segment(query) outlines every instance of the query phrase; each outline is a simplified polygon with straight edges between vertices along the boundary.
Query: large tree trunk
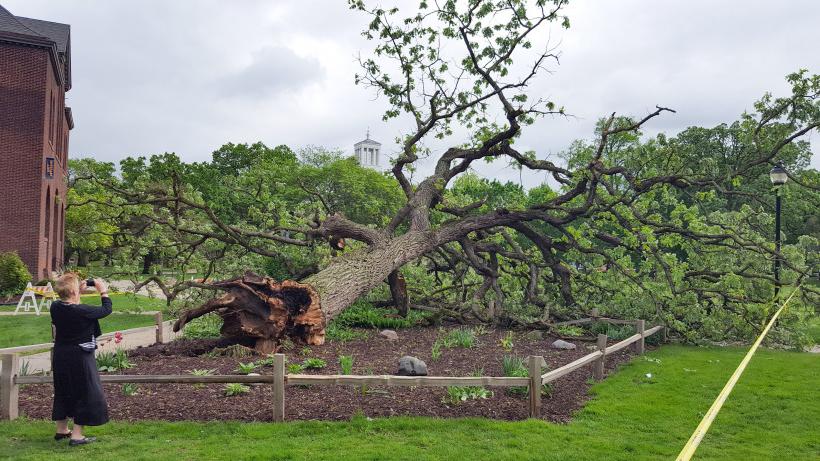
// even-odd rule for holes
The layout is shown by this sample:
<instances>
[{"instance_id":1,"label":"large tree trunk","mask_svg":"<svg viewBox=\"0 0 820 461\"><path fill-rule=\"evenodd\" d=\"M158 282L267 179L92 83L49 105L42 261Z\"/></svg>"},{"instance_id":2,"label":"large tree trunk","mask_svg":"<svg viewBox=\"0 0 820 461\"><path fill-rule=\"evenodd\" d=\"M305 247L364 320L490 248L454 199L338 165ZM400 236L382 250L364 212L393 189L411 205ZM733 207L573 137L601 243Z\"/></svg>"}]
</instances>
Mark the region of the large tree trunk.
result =
<instances>
[{"instance_id":1,"label":"large tree trunk","mask_svg":"<svg viewBox=\"0 0 820 461\"><path fill-rule=\"evenodd\" d=\"M406 281L404 277L399 270L393 270L388 277L388 282L390 289L393 302L398 312L403 317L407 317L409 310L409 298L407 290Z\"/></svg>"},{"instance_id":2,"label":"large tree trunk","mask_svg":"<svg viewBox=\"0 0 820 461\"><path fill-rule=\"evenodd\" d=\"M210 301L201 307L183 312L173 328L177 332L191 319L216 311L223 319L222 336L255 339L257 351L268 353L276 349L276 344L286 337L308 344L324 344L324 325L360 297L382 283L393 271L430 250L434 246L426 233L410 233L389 242L335 258L328 267L300 282L286 281L279 283L269 278L247 272L243 277L213 284L217 288L227 290L226 294Z\"/></svg>"},{"instance_id":3,"label":"large tree trunk","mask_svg":"<svg viewBox=\"0 0 820 461\"><path fill-rule=\"evenodd\" d=\"M321 307L328 321L332 319L361 296L369 292L383 282L395 270L433 249L435 245L426 232L410 232L384 244L378 245L334 259L328 267L302 281L318 290L322 303Z\"/></svg>"}]
</instances>

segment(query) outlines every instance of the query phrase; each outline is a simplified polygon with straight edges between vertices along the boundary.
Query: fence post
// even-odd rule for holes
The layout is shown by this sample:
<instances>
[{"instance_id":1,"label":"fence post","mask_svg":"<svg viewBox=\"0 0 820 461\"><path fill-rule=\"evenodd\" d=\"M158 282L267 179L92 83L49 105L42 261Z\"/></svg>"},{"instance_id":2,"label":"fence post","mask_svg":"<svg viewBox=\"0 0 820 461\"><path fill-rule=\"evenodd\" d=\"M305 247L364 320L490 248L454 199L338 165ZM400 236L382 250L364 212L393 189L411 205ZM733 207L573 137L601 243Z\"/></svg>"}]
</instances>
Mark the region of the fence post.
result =
<instances>
[{"instance_id":1,"label":"fence post","mask_svg":"<svg viewBox=\"0 0 820 461\"><path fill-rule=\"evenodd\" d=\"M635 344L635 352L640 355L644 354L645 350L645 320L641 319L637 321L636 326L637 332L642 336Z\"/></svg>"},{"instance_id":2,"label":"fence post","mask_svg":"<svg viewBox=\"0 0 820 461\"><path fill-rule=\"evenodd\" d=\"M285 354L274 354L273 372L274 370L272 387L273 403L273 422L280 422L284 421L285 413Z\"/></svg>"},{"instance_id":3,"label":"fence post","mask_svg":"<svg viewBox=\"0 0 820 461\"><path fill-rule=\"evenodd\" d=\"M602 380L604 376L605 352L607 341L607 334L599 334L597 338L597 346L598 350L602 352L601 358L596 359L593 363L593 378L596 380Z\"/></svg>"},{"instance_id":4,"label":"fence post","mask_svg":"<svg viewBox=\"0 0 820 461\"><path fill-rule=\"evenodd\" d=\"M158 312L155 314L156 334L156 343L161 345L164 341L164 337L163 318L162 312Z\"/></svg>"},{"instance_id":5,"label":"fence post","mask_svg":"<svg viewBox=\"0 0 820 461\"><path fill-rule=\"evenodd\" d=\"M599 309L597 308L593 308L591 311L590 315L593 319L597 319L599 316Z\"/></svg>"},{"instance_id":6,"label":"fence post","mask_svg":"<svg viewBox=\"0 0 820 461\"><path fill-rule=\"evenodd\" d=\"M19 369L19 358L18 354L4 354L0 356L0 365L3 367L0 370L0 420L12 421L18 417L18 386L14 381Z\"/></svg>"},{"instance_id":7,"label":"fence post","mask_svg":"<svg viewBox=\"0 0 820 461\"><path fill-rule=\"evenodd\" d=\"M530 379L529 388L529 407L528 414L530 418L539 418L541 411L541 372L542 366L546 364L543 356L528 356L528 371Z\"/></svg>"}]
</instances>

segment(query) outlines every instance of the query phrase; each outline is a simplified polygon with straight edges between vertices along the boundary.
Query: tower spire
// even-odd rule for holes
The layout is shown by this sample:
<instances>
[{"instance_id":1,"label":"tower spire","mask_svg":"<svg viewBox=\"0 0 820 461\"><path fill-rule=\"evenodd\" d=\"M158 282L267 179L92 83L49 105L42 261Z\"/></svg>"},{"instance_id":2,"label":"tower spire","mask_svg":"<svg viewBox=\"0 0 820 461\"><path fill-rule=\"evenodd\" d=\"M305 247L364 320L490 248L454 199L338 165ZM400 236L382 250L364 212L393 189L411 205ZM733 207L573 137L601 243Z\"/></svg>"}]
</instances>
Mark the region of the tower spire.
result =
<instances>
[{"instance_id":1,"label":"tower spire","mask_svg":"<svg viewBox=\"0 0 820 461\"><path fill-rule=\"evenodd\" d=\"M369 136L369 128L368 126L366 133L366 139L370 139Z\"/></svg>"}]
</instances>

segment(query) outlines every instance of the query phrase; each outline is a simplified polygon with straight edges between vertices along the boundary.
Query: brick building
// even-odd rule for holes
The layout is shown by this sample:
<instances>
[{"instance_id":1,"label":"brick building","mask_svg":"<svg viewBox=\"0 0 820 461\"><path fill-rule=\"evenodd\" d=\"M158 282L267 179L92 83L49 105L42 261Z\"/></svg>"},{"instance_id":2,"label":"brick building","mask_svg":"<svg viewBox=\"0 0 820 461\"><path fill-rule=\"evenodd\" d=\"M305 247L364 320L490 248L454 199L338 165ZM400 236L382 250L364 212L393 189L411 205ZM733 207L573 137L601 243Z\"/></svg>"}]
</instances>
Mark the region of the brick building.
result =
<instances>
[{"instance_id":1,"label":"brick building","mask_svg":"<svg viewBox=\"0 0 820 461\"><path fill-rule=\"evenodd\" d=\"M35 279L50 277L52 272L62 269L69 131L74 127L70 108L65 106L65 94L71 87L70 26L65 24L14 16L0 5L0 251L17 251Z\"/></svg>"}]
</instances>

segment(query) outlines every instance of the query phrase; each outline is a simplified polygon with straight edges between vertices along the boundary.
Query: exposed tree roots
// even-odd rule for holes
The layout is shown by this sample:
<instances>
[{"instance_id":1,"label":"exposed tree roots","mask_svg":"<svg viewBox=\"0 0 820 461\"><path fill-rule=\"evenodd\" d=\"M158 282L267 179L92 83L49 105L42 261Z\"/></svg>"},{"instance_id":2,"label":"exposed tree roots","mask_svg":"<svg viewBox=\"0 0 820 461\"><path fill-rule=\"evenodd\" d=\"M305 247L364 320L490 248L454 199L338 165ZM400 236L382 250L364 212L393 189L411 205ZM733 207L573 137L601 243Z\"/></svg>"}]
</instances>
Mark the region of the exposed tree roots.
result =
<instances>
[{"instance_id":1,"label":"exposed tree roots","mask_svg":"<svg viewBox=\"0 0 820 461\"><path fill-rule=\"evenodd\" d=\"M223 320L221 334L226 338L249 339L255 340L255 349L262 353L270 353L276 351L280 340L286 337L312 345L324 344L325 337L325 317L321 307L319 295L311 286L288 280L279 282L269 277L258 275L252 272L246 272L242 277L212 283L213 287L227 291L223 296L211 300L199 308L184 311L174 325L174 331L180 331L188 321L211 312L216 312Z\"/></svg>"}]
</instances>

